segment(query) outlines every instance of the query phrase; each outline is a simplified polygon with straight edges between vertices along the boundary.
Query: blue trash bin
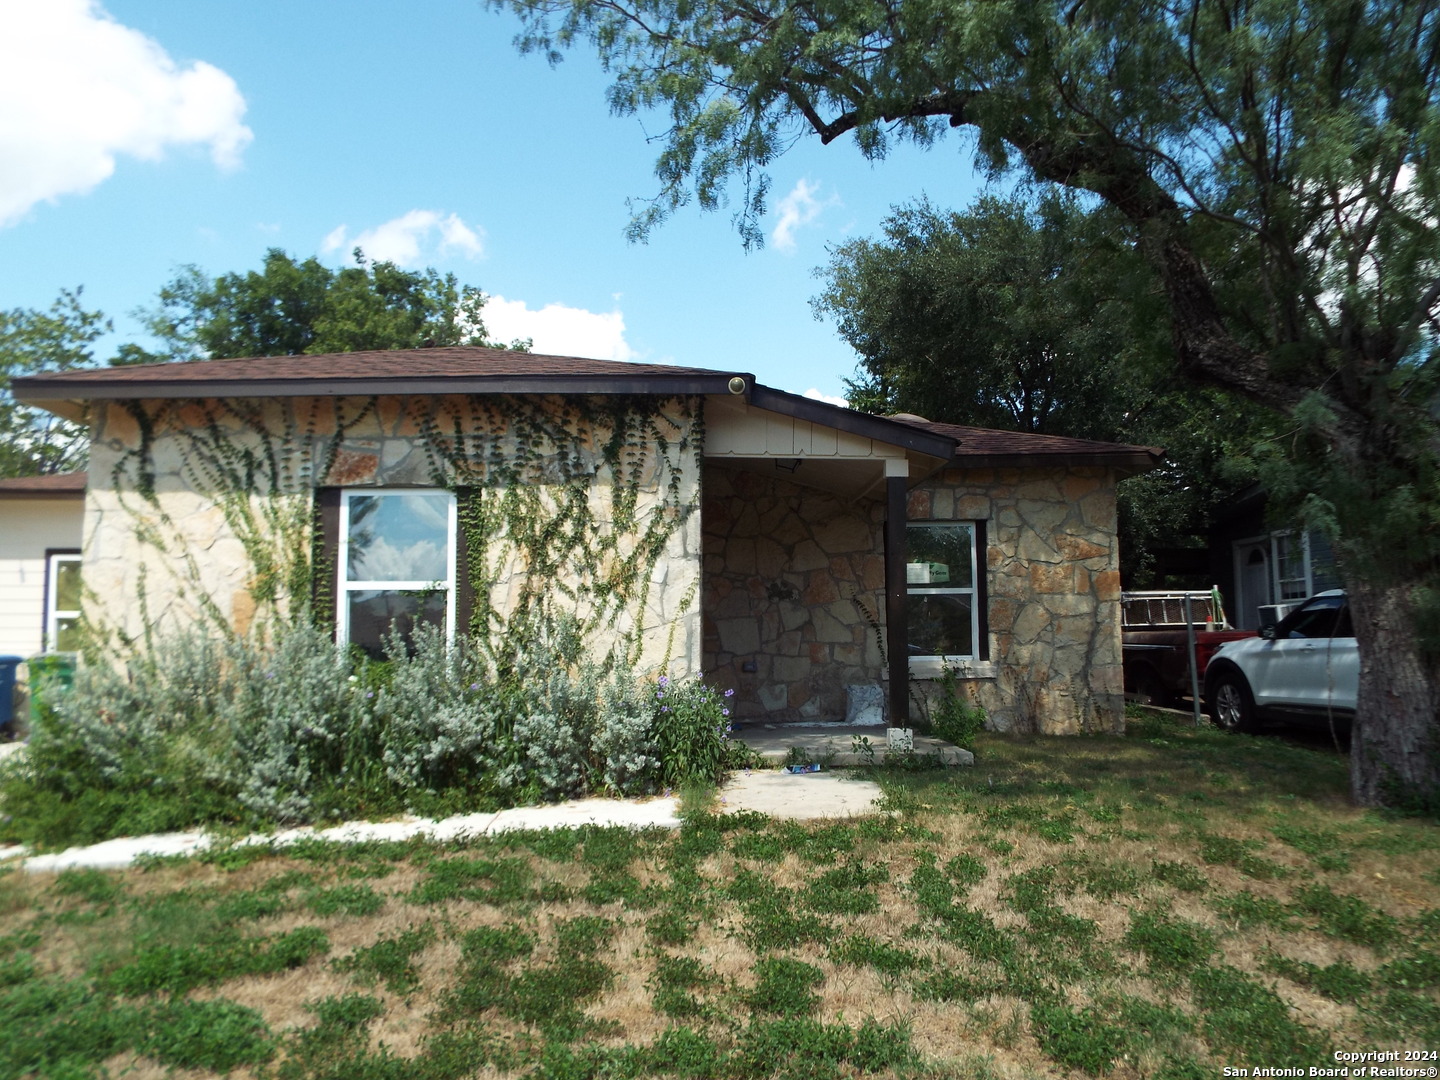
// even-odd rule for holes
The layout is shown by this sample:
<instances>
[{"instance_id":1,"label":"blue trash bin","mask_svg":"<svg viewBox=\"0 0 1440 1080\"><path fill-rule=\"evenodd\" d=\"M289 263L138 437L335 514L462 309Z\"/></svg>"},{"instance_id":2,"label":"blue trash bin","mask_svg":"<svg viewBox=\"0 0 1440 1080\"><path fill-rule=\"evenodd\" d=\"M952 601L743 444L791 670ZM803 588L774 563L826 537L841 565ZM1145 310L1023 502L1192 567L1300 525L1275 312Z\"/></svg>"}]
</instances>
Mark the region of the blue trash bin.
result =
<instances>
[{"instance_id":1,"label":"blue trash bin","mask_svg":"<svg viewBox=\"0 0 1440 1080\"><path fill-rule=\"evenodd\" d=\"M20 663L24 662L21 656L0 656L0 740L8 741L14 738L15 733L14 722L14 699L17 668Z\"/></svg>"}]
</instances>

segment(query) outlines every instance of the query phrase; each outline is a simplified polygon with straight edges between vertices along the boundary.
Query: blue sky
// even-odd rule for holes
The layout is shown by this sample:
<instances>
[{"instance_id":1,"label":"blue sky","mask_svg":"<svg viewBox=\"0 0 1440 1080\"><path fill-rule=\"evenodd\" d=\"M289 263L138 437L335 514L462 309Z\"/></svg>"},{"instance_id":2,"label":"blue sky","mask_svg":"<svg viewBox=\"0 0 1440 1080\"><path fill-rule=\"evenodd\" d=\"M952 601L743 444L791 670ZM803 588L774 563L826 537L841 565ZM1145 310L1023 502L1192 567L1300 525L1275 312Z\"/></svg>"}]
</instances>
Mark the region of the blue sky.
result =
<instances>
[{"instance_id":1,"label":"blue sky","mask_svg":"<svg viewBox=\"0 0 1440 1080\"><path fill-rule=\"evenodd\" d=\"M644 245L626 243L627 201L654 193L652 136L664 131L662 116L615 118L605 104L606 78L591 52L575 51L557 69L512 48L517 22L469 0L105 0L0 0L0 303L0 308L48 307L62 287L84 286L86 303L115 319L119 341L139 336L131 311L147 305L179 266L193 263L212 274L257 268L268 246L341 265L358 242L373 256L452 272L494 297L487 321L496 337L532 336L539 351L752 371L764 384L837 396L856 365L853 352L808 307L829 245L876 233L890 207L922 193L948 208L966 206L981 187L966 146L954 137L925 152L904 146L873 167L847 141L825 148L805 139L774 165L766 248L746 254L726 212L683 209Z\"/></svg>"}]
</instances>

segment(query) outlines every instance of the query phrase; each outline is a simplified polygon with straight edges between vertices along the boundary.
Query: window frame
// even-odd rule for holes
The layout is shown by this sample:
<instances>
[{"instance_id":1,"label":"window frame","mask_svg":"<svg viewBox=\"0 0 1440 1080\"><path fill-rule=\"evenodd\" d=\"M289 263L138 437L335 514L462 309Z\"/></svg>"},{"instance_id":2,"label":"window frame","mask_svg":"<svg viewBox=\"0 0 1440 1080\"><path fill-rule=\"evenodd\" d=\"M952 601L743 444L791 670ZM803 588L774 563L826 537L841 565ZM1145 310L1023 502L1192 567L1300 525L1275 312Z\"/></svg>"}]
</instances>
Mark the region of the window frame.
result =
<instances>
[{"instance_id":1,"label":"window frame","mask_svg":"<svg viewBox=\"0 0 1440 1080\"><path fill-rule=\"evenodd\" d=\"M73 563L78 567L82 565L82 554L79 549L47 549L45 556L45 577L41 643L43 652L60 651L55 648L59 637L59 621L63 618L82 618L82 608L59 609L57 605L59 584L58 563Z\"/></svg>"},{"instance_id":2,"label":"window frame","mask_svg":"<svg viewBox=\"0 0 1440 1080\"><path fill-rule=\"evenodd\" d=\"M445 638L448 643L455 640L462 590L458 579L459 557L458 501L456 491L441 487L358 487L333 489L337 503L334 539L335 565L334 581L335 593L333 613L336 642L350 644L350 594L357 592L445 592ZM440 494L446 496L446 579L429 581L409 580L349 579L349 541L350 507L352 498L412 494Z\"/></svg>"},{"instance_id":3,"label":"window frame","mask_svg":"<svg viewBox=\"0 0 1440 1080\"><path fill-rule=\"evenodd\" d=\"M1282 530L1270 534L1269 542L1271 557L1272 579L1271 587L1272 603L1300 603L1314 594L1310 547L1308 530ZM1300 576L1283 576L1289 562L1291 570L1298 560ZM1299 595L1286 595L1287 584L1301 589ZM1298 542L1299 551L1290 550Z\"/></svg>"},{"instance_id":4,"label":"window frame","mask_svg":"<svg viewBox=\"0 0 1440 1080\"><path fill-rule=\"evenodd\" d=\"M906 521L906 566L911 565L909 536L912 529L954 528L968 530L970 543L971 585L964 587L918 586L906 580L907 646L909 642L908 626L910 597L917 595L966 595L970 596L972 654L909 654L910 664L971 664L989 661L988 622L986 615L987 593L981 555L986 549L984 520L968 520L927 519Z\"/></svg>"}]
</instances>

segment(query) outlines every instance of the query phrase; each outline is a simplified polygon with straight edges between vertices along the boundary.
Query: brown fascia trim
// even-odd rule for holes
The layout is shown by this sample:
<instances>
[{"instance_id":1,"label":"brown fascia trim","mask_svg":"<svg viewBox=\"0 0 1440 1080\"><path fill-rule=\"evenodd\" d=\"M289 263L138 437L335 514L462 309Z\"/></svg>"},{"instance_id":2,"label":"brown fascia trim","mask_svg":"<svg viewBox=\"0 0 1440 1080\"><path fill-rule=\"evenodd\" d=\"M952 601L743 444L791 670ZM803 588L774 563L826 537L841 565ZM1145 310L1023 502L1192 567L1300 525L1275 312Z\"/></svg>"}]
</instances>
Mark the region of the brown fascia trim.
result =
<instances>
[{"instance_id":1,"label":"brown fascia trim","mask_svg":"<svg viewBox=\"0 0 1440 1080\"><path fill-rule=\"evenodd\" d=\"M639 376L458 376L335 378L292 378L268 380L72 380L42 375L15 378L10 385L16 400L58 412L57 405L84 400L117 400L279 397L407 396L469 394L645 395L656 396L730 394L730 379L741 378L751 387L755 376L745 373L719 373L709 376L655 374Z\"/></svg>"},{"instance_id":2,"label":"brown fascia trim","mask_svg":"<svg viewBox=\"0 0 1440 1080\"><path fill-rule=\"evenodd\" d=\"M1106 467L1115 469L1122 478L1151 471L1160 466L1163 456L1141 451L1120 450L1093 453L1031 454L957 454L947 467L959 469L982 468Z\"/></svg>"},{"instance_id":3,"label":"brown fascia trim","mask_svg":"<svg viewBox=\"0 0 1440 1080\"><path fill-rule=\"evenodd\" d=\"M0 501L83 501L86 493L84 490L7 490L0 487Z\"/></svg>"},{"instance_id":4,"label":"brown fascia trim","mask_svg":"<svg viewBox=\"0 0 1440 1080\"><path fill-rule=\"evenodd\" d=\"M956 453L956 440L902 423L753 383L748 396L749 403L755 407L845 431L942 460L948 464Z\"/></svg>"}]
</instances>

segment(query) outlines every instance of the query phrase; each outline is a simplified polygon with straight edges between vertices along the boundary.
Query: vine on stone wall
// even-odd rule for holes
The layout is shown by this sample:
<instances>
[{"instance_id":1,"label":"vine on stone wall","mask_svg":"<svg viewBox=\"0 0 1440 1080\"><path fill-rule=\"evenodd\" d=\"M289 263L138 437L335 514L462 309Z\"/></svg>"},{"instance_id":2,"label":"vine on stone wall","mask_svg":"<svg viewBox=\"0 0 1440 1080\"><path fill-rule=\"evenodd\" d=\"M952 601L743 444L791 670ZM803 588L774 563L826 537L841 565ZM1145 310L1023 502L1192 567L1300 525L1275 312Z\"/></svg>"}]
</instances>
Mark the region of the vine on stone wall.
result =
<instances>
[{"instance_id":1,"label":"vine on stone wall","mask_svg":"<svg viewBox=\"0 0 1440 1080\"><path fill-rule=\"evenodd\" d=\"M512 647L546 632L559 618L577 619L588 644L609 659L639 662L646 609L671 543L697 509L699 460L703 444L703 399L642 396L453 396L408 398L218 399L122 403L139 434L119 451L110 482L138 540L162 554L173 585L212 625L226 633L244 633L232 605L208 593L203 557L187 546L182 522L171 519L161 495L169 484L210 498L247 560L246 586L256 629L325 614L310 607L333 601L333 566L313 555L319 520L314 494L320 486L435 486L456 491L472 612L468 630L483 642ZM345 476L346 455L389 442L412 444L399 465L383 461L377 448L369 475ZM174 460L156 462L162 444ZM90 619L91 631L105 637L97 619ZM694 602L693 587L679 610Z\"/></svg>"}]
</instances>

